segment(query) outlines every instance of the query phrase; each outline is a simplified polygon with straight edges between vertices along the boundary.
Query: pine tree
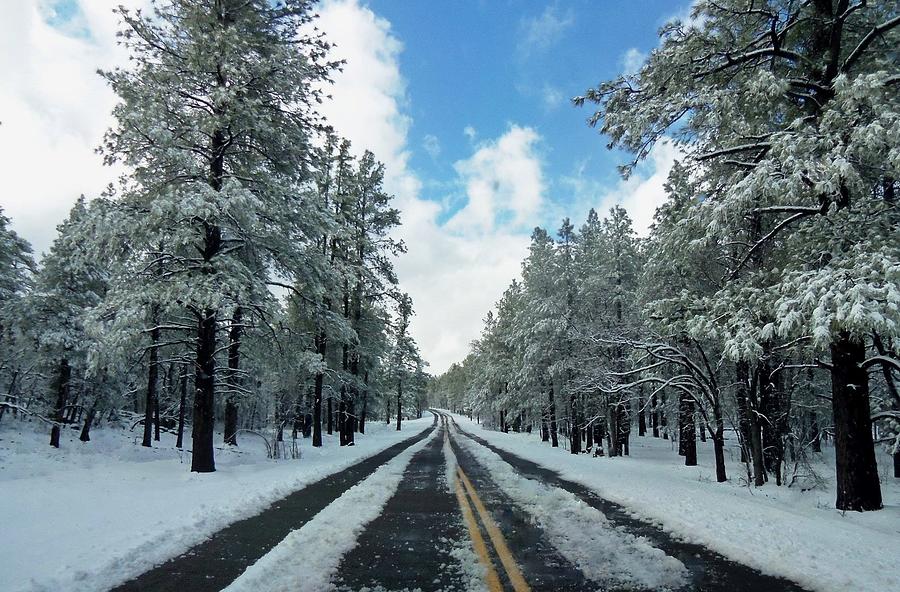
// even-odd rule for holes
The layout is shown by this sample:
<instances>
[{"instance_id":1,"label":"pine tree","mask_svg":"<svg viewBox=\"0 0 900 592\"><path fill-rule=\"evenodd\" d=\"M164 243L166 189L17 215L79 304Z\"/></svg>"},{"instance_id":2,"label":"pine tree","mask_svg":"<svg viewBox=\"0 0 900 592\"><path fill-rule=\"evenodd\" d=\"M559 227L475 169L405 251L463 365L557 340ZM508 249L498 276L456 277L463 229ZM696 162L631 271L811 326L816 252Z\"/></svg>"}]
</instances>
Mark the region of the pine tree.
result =
<instances>
[{"instance_id":1,"label":"pine tree","mask_svg":"<svg viewBox=\"0 0 900 592\"><path fill-rule=\"evenodd\" d=\"M148 302L178 302L194 319L196 340L192 472L215 471L213 441L217 346L222 310L239 306L257 310L273 306L267 286L274 278L293 277L304 263L304 245L321 235L325 217L314 201L303 199L313 136L320 123L312 107L322 96L316 85L327 78L334 65L324 59L329 45L320 37L303 36L299 28L312 19L308 1L288 0L273 4L264 0L168 0L154 4L151 15L119 9L124 25L120 38L131 54L132 68L102 73L121 100L114 112L118 125L107 133L102 150L108 162L123 161L133 172L118 202L123 213L118 231L132 238L130 274L123 275L113 289L127 291L147 272L146 261L158 262L165 281L149 283Z\"/></svg>"}]
</instances>

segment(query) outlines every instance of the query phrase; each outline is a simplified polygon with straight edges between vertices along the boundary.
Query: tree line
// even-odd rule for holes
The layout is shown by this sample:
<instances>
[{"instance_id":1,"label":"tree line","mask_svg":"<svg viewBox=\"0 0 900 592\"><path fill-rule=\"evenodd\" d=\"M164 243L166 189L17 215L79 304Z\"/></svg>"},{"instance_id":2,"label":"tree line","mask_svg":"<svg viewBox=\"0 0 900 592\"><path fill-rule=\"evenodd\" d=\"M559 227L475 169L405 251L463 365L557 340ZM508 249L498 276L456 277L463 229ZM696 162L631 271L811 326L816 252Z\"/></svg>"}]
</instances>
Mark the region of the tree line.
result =
<instances>
[{"instance_id":1,"label":"tree line","mask_svg":"<svg viewBox=\"0 0 900 592\"><path fill-rule=\"evenodd\" d=\"M578 233L566 218L555 236L535 228L520 282L515 280L489 315L467 358L435 381L431 394L445 405L490 417L502 430L538 428L556 446L559 432L567 436L571 453L605 442L608 455L628 454L632 426L677 439L686 465L696 464L696 437L713 440L717 481L726 481L725 439L737 438L749 481L757 485L794 479L801 462L827 438L834 444L838 509L863 511L882 508L875 446L885 446L894 456L894 475L900 478L900 209L896 196L900 167L898 35L900 20L896 3L841 0L702 0L694 4L690 19L672 21L660 30L660 43L637 70L602 83L573 102L597 107L588 121L609 137L609 147L628 150L635 158L621 169L627 177L660 141L674 142L680 155L667 180L665 204L657 210L648 239L637 239L625 210L615 206L602 221L593 210Z\"/></svg>"},{"instance_id":2,"label":"tree line","mask_svg":"<svg viewBox=\"0 0 900 592\"><path fill-rule=\"evenodd\" d=\"M406 247L392 236L401 219L384 187L384 168L369 151L357 157L316 111L341 63L329 59L330 44L314 26L313 3L303 0L164 0L147 13L119 8L120 38L130 57L128 67L100 72L120 99L113 112L115 122L98 149L107 164L118 164L126 173L100 197L78 200L38 265L27 242L10 230L8 217L0 215L0 378L6 391L0 410L39 419L51 428L51 445L59 447L61 431L78 423L85 442L95 421L107 419L143 427L143 446L152 446L162 430L176 433L178 448L189 428L193 472L215 471L215 426L222 423L224 445L237 445L240 432L263 436L272 456L297 455L297 437L310 437L313 446L323 446L322 431L339 433L340 445L350 445L374 417L395 417L398 431L404 414L422 413L426 366L408 330L412 300L400 291L392 262ZM291 431L290 449L285 444L284 430Z\"/></svg>"}]
</instances>

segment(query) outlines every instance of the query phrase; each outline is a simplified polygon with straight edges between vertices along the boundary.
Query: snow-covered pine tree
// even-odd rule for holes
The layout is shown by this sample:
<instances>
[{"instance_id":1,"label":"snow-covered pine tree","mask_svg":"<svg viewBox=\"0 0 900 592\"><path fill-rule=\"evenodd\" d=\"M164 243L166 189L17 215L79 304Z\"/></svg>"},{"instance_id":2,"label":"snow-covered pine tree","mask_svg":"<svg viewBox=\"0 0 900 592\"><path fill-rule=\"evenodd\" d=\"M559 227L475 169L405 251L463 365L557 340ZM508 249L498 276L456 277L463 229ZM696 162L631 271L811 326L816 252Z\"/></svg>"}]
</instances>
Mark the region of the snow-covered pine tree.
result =
<instances>
[{"instance_id":1,"label":"snow-covered pine tree","mask_svg":"<svg viewBox=\"0 0 900 592\"><path fill-rule=\"evenodd\" d=\"M18 393L22 382L26 375L33 374L27 369L31 366L25 358L21 337L16 326L16 320L21 309L21 301L33 287L33 276L36 268L30 244L10 228L10 220L0 207L0 383L5 389L6 394L5 401L0 401L0 420L7 409L6 405L18 412Z\"/></svg>"},{"instance_id":2,"label":"snow-covered pine tree","mask_svg":"<svg viewBox=\"0 0 900 592\"><path fill-rule=\"evenodd\" d=\"M738 248L726 277L755 286L753 261L770 254L775 239L787 261L765 282L772 290L755 294L760 305L772 312L770 321L743 331L740 342L726 343L726 351L764 350L769 337L810 338L820 352L829 354L834 415L838 509L870 511L882 506L871 431L867 366L889 362L865 356L872 333L893 337L900 326L897 249L898 207L894 196L900 165L897 155L898 71L895 49L900 39L900 17L896 3L817 0L801 3L784 0L748 4L742 0L701 0L694 5L691 20L664 26L661 43L638 72L607 82L576 100L600 105L592 118L611 137L611 145L632 150L639 161L666 132L677 137L688 154L692 173L706 178L705 197L690 213L705 219L709 235L736 239Z\"/></svg>"},{"instance_id":3,"label":"snow-covered pine tree","mask_svg":"<svg viewBox=\"0 0 900 592\"><path fill-rule=\"evenodd\" d=\"M118 123L106 135L102 150L108 162L121 161L131 170L130 181L123 182L121 231L133 237L132 259L160 261L164 282L139 281L147 266L133 265L138 277L123 278L115 289L146 289L154 291L145 300L179 304L194 317L196 340L192 472L215 471L213 443L217 338L222 311L238 306L252 309L269 307L268 280L292 276L305 260L303 246L323 233L324 216L314 200L305 200L301 189L308 179L312 137L320 124L313 107L321 98L320 82L327 79L335 64L327 61L328 43L320 36L305 36L300 28L314 18L307 0L164 0L153 4L150 14L118 9L124 25L120 35L131 56L131 67L102 73L121 100L113 112Z\"/></svg>"},{"instance_id":4,"label":"snow-covered pine tree","mask_svg":"<svg viewBox=\"0 0 900 592\"><path fill-rule=\"evenodd\" d=\"M23 304L19 322L25 327L24 332L34 340L49 385L48 401L53 401L47 413L52 421L50 445L59 448L61 430L66 420L65 412L73 406L84 390L83 381L91 339L86 329L86 321L91 310L101 302L106 292L108 271L97 261L92 258L85 247L86 229L90 227L88 207L83 196L76 201L66 220L57 227L58 235L42 260L40 269L35 279L35 287Z\"/></svg>"}]
</instances>

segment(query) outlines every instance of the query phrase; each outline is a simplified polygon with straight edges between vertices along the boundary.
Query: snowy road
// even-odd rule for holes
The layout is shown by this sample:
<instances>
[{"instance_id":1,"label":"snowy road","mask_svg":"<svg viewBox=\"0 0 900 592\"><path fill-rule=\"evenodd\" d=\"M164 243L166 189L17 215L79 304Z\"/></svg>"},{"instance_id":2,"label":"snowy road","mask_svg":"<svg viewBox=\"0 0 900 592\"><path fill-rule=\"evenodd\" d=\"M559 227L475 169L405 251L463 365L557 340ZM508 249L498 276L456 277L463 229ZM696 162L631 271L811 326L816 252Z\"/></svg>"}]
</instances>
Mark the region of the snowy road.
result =
<instances>
[{"instance_id":1,"label":"snowy road","mask_svg":"<svg viewBox=\"0 0 900 592\"><path fill-rule=\"evenodd\" d=\"M556 473L493 447L485 441L460 429L450 416L437 411L435 426L339 473L300 490L259 515L230 526L193 550L123 585L116 590L221 590L262 592L280 590L516 590L646 590L749 591L801 590L789 582L765 576L698 546L676 540L657 527L631 517L627 510L608 502L586 488L561 478Z\"/></svg>"}]
</instances>

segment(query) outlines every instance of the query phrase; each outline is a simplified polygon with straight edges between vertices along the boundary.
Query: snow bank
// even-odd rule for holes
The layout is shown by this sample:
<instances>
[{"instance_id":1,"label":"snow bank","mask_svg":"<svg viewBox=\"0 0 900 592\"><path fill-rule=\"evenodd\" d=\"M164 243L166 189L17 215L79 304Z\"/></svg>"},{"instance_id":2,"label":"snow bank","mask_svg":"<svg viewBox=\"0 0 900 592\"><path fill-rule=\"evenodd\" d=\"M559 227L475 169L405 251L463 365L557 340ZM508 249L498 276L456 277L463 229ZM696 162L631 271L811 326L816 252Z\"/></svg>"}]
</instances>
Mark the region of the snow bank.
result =
<instances>
[{"instance_id":1,"label":"snow bank","mask_svg":"<svg viewBox=\"0 0 900 592\"><path fill-rule=\"evenodd\" d=\"M687 571L683 563L650 544L644 537L636 537L614 526L601 512L587 504L570 492L521 476L497 454L465 436L460 436L455 440L482 465L487 469L493 481L520 507L531 516L560 554L595 582L656 590L673 590L684 584Z\"/></svg>"},{"instance_id":2,"label":"snow bank","mask_svg":"<svg viewBox=\"0 0 900 592\"><path fill-rule=\"evenodd\" d=\"M343 469L431 426L432 417L405 422L403 431L372 422L353 447L338 447L337 438L326 437L323 449L313 449L307 440L301 441L302 460L267 460L262 440L249 434L241 438L239 450L217 450L217 472L208 474L189 473L190 455L174 448L174 437L165 433L152 450L140 446L140 434L113 428L94 429L91 443L80 443L77 431L64 431L61 450L49 448L44 427L20 423L6 415L0 427L0 520L4 534L0 543L0 591L107 590L186 550L232 522L258 513L273 502L304 486Z\"/></svg>"},{"instance_id":3,"label":"snow bank","mask_svg":"<svg viewBox=\"0 0 900 592\"><path fill-rule=\"evenodd\" d=\"M383 508L395 492L413 455L425 447L441 432L436 429L430 436L403 451L364 480L348 490L299 529L292 531L286 538L250 567L225 590L232 592L322 592L335 589L331 581L344 554L355 547L358 537L367 525L381 514Z\"/></svg>"},{"instance_id":4,"label":"snow bank","mask_svg":"<svg viewBox=\"0 0 900 592\"><path fill-rule=\"evenodd\" d=\"M881 454L885 509L877 512L842 513L834 509L834 488L803 492L769 484L760 488L748 487L740 478L744 470L735 452L728 460L729 483L716 484L711 442L698 443L699 467L684 467L670 441L646 437L631 437L631 457L593 458L587 455L574 455L541 442L538 434L506 434L488 430L462 416L453 415L461 428L486 440L494 446L558 472L562 477L589 487L603 497L628 508L637 516L655 523L684 540L700 544L767 574L789 578L809 589L827 592L900 590L900 569L896 561L900 530L900 481L887 476L890 458ZM818 472L833 480L833 471L824 461Z\"/></svg>"}]
</instances>

